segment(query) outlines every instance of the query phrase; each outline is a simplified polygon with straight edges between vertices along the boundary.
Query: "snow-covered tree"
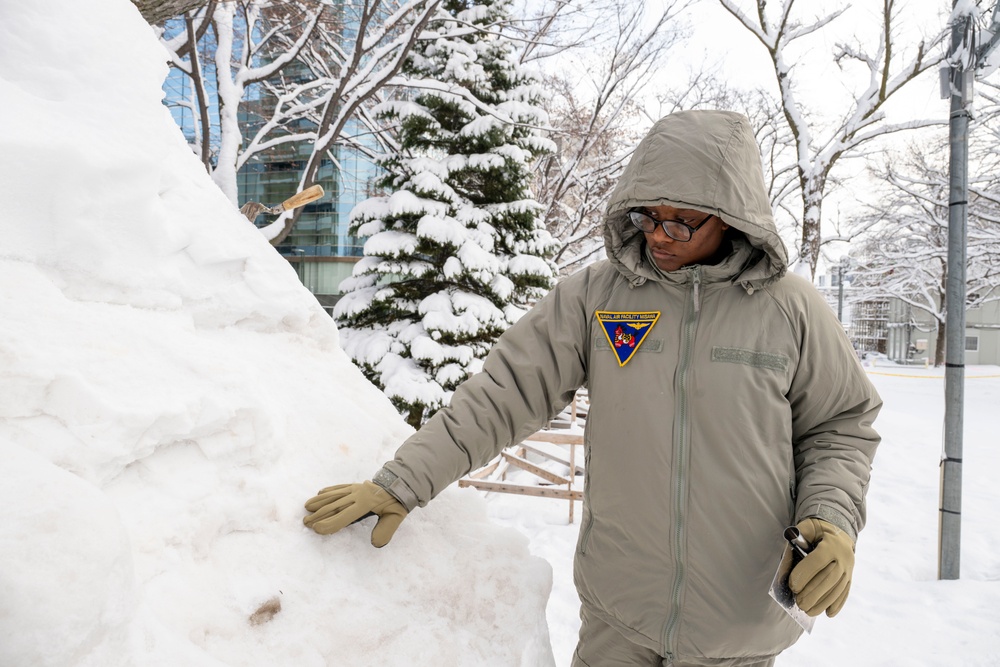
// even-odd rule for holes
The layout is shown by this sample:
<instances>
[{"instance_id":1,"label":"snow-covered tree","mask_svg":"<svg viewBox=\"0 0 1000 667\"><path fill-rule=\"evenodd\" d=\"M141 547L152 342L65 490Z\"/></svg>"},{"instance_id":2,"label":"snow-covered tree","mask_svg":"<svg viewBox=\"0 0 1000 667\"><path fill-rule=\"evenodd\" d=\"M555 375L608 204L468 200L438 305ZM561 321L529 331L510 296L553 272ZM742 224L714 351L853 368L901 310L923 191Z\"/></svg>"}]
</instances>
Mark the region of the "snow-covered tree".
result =
<instances>
[{"instance_id":1,"label":"snow-covered tree","mask_svg":"<svg viewBox=\"0 0 1000 667\"><path fill-rule=\"evenodd\" d=\"M538 218L541 207L530 195L531 161L552 146L538 131L547 119L537 103L542 91L534 78L517 64L517 49L500 29L509 12L509 0L444 0L439 13L410 55L402 71L410 94L382 106L383 117L397 125L398 149L379 160L385 174L379 185L386 194L365 200L352 211L352 233L367 238L363 257L341 287L345 293L335 309L343 347L370 379L386 393L414 428L447 402L457 385L480 368L482 360L500 334L523 313L522 308L549 288L552 271L544 257L553 243Z\"/></svg>"},{"instance_id":2,"label":"snow-covered tree","mask_svg":"<svg viewBox=\"0 0 1000 667\"><path fill-rule=\"evenodd\" d=\"M949 225L949 173L939 156L948 154L943 145L927 153L913 149L901 170L886 165L877 177L886 184L878 205L873 205L866 215L874 223L855 253L852 290L855 294L854 301L898 299L915 310L925 312L937 325L934 365L943 365L945 356L946 291ZM1000 298L1000 183L989 169L978 172L985 175L971 179L967 239L967 294L965 308L973 308Z\"/></svg>"},{"instance_id":3,"label":"snow-covered tree","mask_svg":"<svg viewBox=\"0 0 1000 667\"><path fill-rule=\"evenodd\" d=\"M803 21L794 16L795 0L717 0L765 49L772 63L784 118L794 143L795 167L800 205L793 220L800 226L799 259L813 276L825 240L822 235L823 203L835 176L834 169L845 158L858 155L875 139L891 133L943 123L940 119L890 121L886 115L886 104L922 73L937 66L947 56L943 49L937 49L948 32L944 24L931 36L907 44L903 36L903 20L915 18L897 0L881 0L878 16L867 19L857 14L861 8L852 8L862 23L855 22L855 31L868 24L878 26L878 37L870 45L855 36L835 44L832 61L845 75L846 96L836 100L828 85L822 108L805 104L799 89L809 82L798 66L802 51L795 49L810 36L824 32L851 8L848 4L834 11Z\"/></svg>"},{"instance_id":4,"label":"snow-covered tree","mask_svg":"<svg viewBox=\"0 0 1000 667\"><path fill-rule=\"evenodd\" d=\"M592 49L611 40L617 39L619 34L611 35L618 13L629 14L635 9L645 7L645 0L515 0L513 4L514 17L509 26L511 33L520 45L519 63L532 64L541 67L542 63L552 64L565 54Z\"/></svg>"},{"instance_id":5,"label":"snow-covered tree","mask_svg":"<svg viewBox=\"0 0 1000 667\"><path fill-rule=\"evenodd\" d=\"M787 220L796 218L796 213L789 208L789 195L796 192L797 172L795 165L793 141L790 133L783 121L783 114L780 102L766 90L761 88L749 89L734 87L712 70L690 71L686 85L658 92L656 96L662 109L661 115L687 109L726 109L739 112L747 116L753 129L756 142L761 151L763 173L769 199L773 208L784 211L787 215L778 217L779 231L785 233Z\"/></svg>"},{"instance_id":6,"label":"snow-covered tree","mask_svg":"<svg viewBox=\"0 0 1000 667\"><path fill-rule=\"evenodd\" d=\"M558 51L547 58L552 73L546 77L546 87L553 93L546 103L557 151L536 162L535 185L539 200L545 204L544 218L547 229L560 242L553 259L561 273L569 273L602 257L604 246L602 230L604 209L632 151L649 125L636 101L644 98L643 91L664 65L672 47L678 43L680 35L676 28L677 3L670 2L654 18L649 16L644 5L627 0L614 0L599 11L592 9L596 27L588 32L592 39L585 49L578 47ZM526 42L531 48L540 41L537 35Z\"/></svg>"},{"instance_id":7,"label":"snow-covered tree","mask_svg":"<svg viewBox=\"0 0 1000 667\"><path fill-rule=\"evenodd\" d=\"M171 65L190 81L188 97L175 103L189 109L195 121L192 146L218 185L235 204L238 200L237 172L256 155L286 144L308 145L306 167L302 174L301 185L311 184L321 161L327 158L335 144L350 142L344 129L371 101L378 101L381 88L398 72L406 53L441 0L353 0L345 3L328 0L209 0L206 6L168 23L161 40L171 55ZM288 212L261 230L275 245L282 241L294 225L295 216ZM251 133L245 118L249 101L259 121Z\"/></svg>"},{"instance_id":8,"label":"snow-covered tree","mask_svg":"<svg viewBox=\"0 0 1000 667\"><path fill-rule=\"evenodd\" d=\"M229 2L210 0L204 8L189 13L182 18L183 28L168 22L161 41L170 55L170 65L190 79L189 96L178 103L189 108L195 120L192 146L217 184L235 205L238 200L237 171L253 153L245 150L240 108L253 86L278 75L295 60L299 53L313 37L324 11L330 11L320 0L290 0L276 7L272 0L236 0ZM279 35L291 36L291 47L279 49L276 42Z\"/></svg>"},{"instance_id":9,"label":"snow-covered tree","mask_svg":"<svg viewBox=\"0 0 1000 667\"><path fill-rule=\"evenodd\" d=\"M367 137L378 130L369 113L384 97L414 44L420 39L427 23L437 11L442 0L357 0L336 5L341 28L337 30L321 30L317 37L299 56L310 75L303 80L297 79L265 82L278 101L272 117L248 144L249 149L266 148L289 142L307 142L311 148L299 181L300 190L312 185L323 162L329 158L336 164L332 149L337 145L351 145L366 154L370 149L365 141L357 141L347 130L352 120L356 120L361 132ZM274 245L278 245L288 236L303 211L297 209L282 215L261 231ZM287 49L295 48L288 36L283 39Z\"/></svg>"}]
</instances>

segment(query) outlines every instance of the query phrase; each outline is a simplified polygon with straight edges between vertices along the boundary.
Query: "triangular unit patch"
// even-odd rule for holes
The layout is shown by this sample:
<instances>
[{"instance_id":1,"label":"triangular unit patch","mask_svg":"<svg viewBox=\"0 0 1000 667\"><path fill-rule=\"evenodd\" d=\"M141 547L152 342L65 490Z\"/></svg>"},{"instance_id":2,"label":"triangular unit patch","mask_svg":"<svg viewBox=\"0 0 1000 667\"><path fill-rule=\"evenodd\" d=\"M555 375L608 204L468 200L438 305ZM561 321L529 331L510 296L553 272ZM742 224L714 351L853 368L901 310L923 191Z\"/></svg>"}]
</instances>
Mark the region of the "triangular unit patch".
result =
<instances>
[{"instance_id":1,"label":"triangular unit patch","mask_svg":"<svg viewBox=\"0 0 1000 667\"><path fill-rule=\"evenodd\" d=\"M660 311L648 312L620 312L596 311L595 315L600 322L611 348L617 356L620 367L625 366L631 359L655 324L660 315Z\"/></svg>"}]
</instances>

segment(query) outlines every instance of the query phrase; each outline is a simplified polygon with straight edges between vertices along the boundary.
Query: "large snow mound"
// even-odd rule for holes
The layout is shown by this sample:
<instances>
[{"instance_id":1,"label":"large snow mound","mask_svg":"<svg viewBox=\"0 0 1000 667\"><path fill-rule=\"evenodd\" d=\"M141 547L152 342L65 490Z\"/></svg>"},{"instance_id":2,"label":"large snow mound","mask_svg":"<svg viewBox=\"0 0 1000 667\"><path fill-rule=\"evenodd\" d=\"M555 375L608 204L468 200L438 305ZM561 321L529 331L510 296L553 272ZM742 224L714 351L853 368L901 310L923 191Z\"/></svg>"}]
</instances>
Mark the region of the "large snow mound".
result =
<instances>
[{"instance_id":1,"label":"large snow mound","mask_svg":"<svg viewBox=\"0 0 1000 667\"><path fill-rule=\"evenodd\" d=\"M369 477L410 431L381 392L366 382L339 347L335 327L290 268L211 182L161 104L166 55L129 0L0 0L0 234L0 603L0 665L145 665L550 665L552 661L544 610L552 576L546 563L529 555L526 537L490 524L476 492L452 490L407 520L388 547L375 551L368 542L371 520L325 538L302 527L303 502L322 486Z\"/></svg>"}]
</instances>

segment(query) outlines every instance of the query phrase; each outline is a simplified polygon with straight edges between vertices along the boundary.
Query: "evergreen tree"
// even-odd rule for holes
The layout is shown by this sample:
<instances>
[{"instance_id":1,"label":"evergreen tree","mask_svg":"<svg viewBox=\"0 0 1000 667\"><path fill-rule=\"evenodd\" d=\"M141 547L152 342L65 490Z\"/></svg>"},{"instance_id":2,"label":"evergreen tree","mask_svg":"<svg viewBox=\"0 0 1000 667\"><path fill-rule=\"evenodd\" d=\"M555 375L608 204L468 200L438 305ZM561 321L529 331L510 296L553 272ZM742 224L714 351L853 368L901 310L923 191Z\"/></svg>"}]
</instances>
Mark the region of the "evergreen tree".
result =
<instances>
[{"instance_id":1,"label":"evergreen tree","mask_svg":"<svg viewBox=\"0 0 1000 667\"><path fill-rule=\"evenodd\" d=\"M538 217L542 207L529 194L530 162L553 145L536 130L547 121L539 105L542 90L535 79L517 65L514 45L500 31L510 12L510 0L444 0L440 14L412 52L403 70L412 99L383 104L382 117L398 125L398 149L379 160L385 175L378 184L385 195L370 198L352 210L351 233L368 238L361 261L340 288L345 292L335 311L343 348L387 395L415 428L449 400L456 386L476 371L498 336L524 312L523 307L549 289L553 270L545 258L554 245Z\"/></svg>"}]
</instances>

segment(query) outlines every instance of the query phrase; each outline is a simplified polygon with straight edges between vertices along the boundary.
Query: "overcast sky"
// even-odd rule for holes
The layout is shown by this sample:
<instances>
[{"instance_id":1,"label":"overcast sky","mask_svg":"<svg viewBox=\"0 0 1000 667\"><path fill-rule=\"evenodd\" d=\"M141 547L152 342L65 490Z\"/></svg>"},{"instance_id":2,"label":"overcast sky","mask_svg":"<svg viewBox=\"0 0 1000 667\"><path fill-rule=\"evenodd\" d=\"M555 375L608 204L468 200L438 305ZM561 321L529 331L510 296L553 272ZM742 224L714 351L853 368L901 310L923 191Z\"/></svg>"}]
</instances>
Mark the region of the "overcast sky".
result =
<instances>
[{"instance_id":1,"label":"overcast sky","mask_svg":"<svg viewBox=\"0 0 1000 667\"><path fill-rule=\"evenodd\" d=\"M857 67L842 73L833 61L831 54L838 42L859 43L865 46L877 45L882 3L871 0L855 0L852 4L841 0L811 0L797 3L792 16L804 22L848 5L844 14L821 30L796 42L789 52L789 59L797 69L796 79L799 95L819 114L825 105L846 99L848 82L867 84L867 75ZM692 28L691 38L686 50L692 63L716 63L730 83L739 82L749 87L760 86L775 90L773 70L769 57L760 43L714 0L697 0L686 13ZM920 35L929 34L946 23L951 4L948 0L897 0L899 15L906 19L900 26L902 39L898 41L907 57L912 53ZM907 115L947 115L947 101L940 100L937 79L935 74L911 87L902 104L894 105L890 112L897 113L904 109ZM737 0L749 13L754 7L753 0ZM655 0L651 6L666 0Z\"/></svg>"}]
</instances>

